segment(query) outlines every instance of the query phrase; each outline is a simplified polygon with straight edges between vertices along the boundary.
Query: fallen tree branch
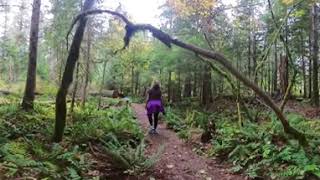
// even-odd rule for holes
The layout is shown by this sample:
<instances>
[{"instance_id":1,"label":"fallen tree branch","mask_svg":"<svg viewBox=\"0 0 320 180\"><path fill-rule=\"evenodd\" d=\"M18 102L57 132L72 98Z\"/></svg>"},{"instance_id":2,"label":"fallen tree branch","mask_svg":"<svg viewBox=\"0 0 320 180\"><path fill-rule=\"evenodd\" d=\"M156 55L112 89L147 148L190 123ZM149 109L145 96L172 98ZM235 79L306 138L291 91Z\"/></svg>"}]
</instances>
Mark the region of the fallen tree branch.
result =
<instances>
[{"instance_id":1,"label":"fallen tree branch","mask_svg":"<svg viewBox=\"0 0 320 180\"><path fill-rule=\"evenodd\" d=\"M220 76L225 78L229 84L232 90L231 93L232 91L233 96L237 97L236 101L237 103L237 104L241 105L242 109L246 115L248 119L252 122L254 121L254 120L251 115L247 107L240 96L239 93L237 94L236 92L239 92L239 90L233 82L231 78L223 71L217 67L211 62L205 58L204 58L200 56L196 56L198 57L203 61L206 63L208 63L213 71L217 72ZM238 108L239 110L239 107Z\"/></svg>"},{"instance_id":2,"label":"fallen tree branch","mask_svg":"<svg viewBox=\"0 0 320 180\"><path fill-rule=\"evenodd\" d=\"M182 48L190 51L196 54L209 59L211 63L215 61L219 63L225 68L240 81L245 85L250 88L273 110L280 121L284 129L285 133L292 136L295 139L299 141L300 145L305 146L309 145L304 134L291 127L287 119L284 115L280 109L266 93L255 84L237 70L226 57L219 53L207 50L194 45L188 44L184 42L174 38L160 30L151 25L147 24L134 24L121 14L113 11L107 10L90 10L92 11L87 11L78 15L75 19L72 26L69 31L71 31L74 25L80 18L89 15L97 14L106 13L110 14L119 18L125 22L126 26L125 25L126 33L124 39L124 45L122 49L124 49L129 46L130 40L135 33L139 31L147 31L151 32L154 37L169 47L173 44Z\"/></svg>"}]
</instances>

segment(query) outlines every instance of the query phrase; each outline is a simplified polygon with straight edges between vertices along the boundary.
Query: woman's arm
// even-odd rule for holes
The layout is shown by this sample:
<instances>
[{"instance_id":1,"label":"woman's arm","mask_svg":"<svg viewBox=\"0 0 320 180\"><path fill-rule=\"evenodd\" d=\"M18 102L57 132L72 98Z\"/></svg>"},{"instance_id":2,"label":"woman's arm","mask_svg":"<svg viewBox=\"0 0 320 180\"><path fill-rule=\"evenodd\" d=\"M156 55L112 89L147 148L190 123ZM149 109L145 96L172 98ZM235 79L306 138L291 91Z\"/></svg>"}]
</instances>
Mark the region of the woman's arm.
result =
<instances>
[{"instance_id":1,"label":"woman's arm","mask_svg":"<svg viewBox=\"0 0 320 180\"><path fill-rule=\"evenodd\" d=\"M164 107L164 103L162 93L160 93L160 97L161 103Z\"/></svg>"},{"instance_id":2,"label":"woman's arm","mask_svg":"<svg viewBox=\"0 0 320 180\"><path fill-rule=\"evenodd\" d=\"M146 96L146 100L145 107L147 110L147 105L149 101L149 91L147 91Z\"/></svg>"}]
</instances>

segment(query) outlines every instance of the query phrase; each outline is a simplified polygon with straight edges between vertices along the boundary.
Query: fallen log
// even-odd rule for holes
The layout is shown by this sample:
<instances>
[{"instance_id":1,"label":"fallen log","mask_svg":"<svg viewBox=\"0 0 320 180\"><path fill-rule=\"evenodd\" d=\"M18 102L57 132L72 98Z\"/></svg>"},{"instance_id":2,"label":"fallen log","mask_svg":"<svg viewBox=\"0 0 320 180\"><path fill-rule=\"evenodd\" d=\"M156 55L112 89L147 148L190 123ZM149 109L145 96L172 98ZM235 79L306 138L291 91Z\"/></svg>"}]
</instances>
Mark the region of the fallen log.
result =
<instances>
[{"instance_id":1,"label":"fallen log","mask_svg":"<svg viewBox=\"0 0 320 180\"><path fill-rule=\"evenodd\" d=\"M123 94L121 93L117 90L103 90L100 92L90 92L89 95L94 96L99 96L112 98L116 98L123 97Z\"/></svg>"}]
</instances>

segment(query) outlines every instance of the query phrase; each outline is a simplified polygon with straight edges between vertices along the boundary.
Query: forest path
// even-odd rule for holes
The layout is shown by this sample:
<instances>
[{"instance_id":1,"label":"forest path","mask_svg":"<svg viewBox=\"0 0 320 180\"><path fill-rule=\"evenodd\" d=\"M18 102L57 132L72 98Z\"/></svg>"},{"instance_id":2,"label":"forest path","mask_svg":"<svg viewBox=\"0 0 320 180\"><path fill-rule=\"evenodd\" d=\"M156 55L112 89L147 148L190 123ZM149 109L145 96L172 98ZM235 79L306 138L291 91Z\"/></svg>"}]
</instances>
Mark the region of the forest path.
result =
<instances>
[{"instance_id":1,"label":"forest path","mask_svg":"<svg viewBox=\"0 0 320 180\"><path fill-rule=\"evenodd\" d=\"M146 140L149 144L148 149L148 154L155 153L158 151L159 147L164 146L164 149L159 160L151 171L149 177L152 177L156 179L167 180L217 180L215 179L224 180L242 180L246 178L238 175L233 175L229 173L226 167L218 163L213 160L208 158L202 157L193 152L191 147L185 143L177 137L176 133L170 130L166 129L166 124L160 121L157 130L159 134L155 135L149 135L148 132L149 124L144 106L140 104L133 104L132 107L135 112L137 119L144 130L146 135Z\"/></svg>"}]
</instances>

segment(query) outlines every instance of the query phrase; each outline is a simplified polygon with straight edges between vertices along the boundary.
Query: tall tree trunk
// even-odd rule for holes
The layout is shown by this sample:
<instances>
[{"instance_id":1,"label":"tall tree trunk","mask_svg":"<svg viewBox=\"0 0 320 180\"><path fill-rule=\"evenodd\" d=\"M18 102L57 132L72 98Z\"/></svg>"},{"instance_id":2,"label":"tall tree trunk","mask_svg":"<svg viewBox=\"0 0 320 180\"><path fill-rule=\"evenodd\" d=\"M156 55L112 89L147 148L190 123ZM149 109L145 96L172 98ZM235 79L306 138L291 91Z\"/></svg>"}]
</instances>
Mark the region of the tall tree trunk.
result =
<instances>
[{"instance_id":1,"label":"tall tree trunk","mask_svg":"<svg viewBox=\"0 0 320 180\"><path fill-rule=\"evenodd\" d=\"M139 93L139 92L140 86L139 88L140 84L139 83L140 79L140 75L139 71L136 71L135 76L135 95L138 95ZM160 76L161 78L161 73ZM160 82L161 84L161 79Z\"/></svg>"},{"instance_id":2,"label":"tall tree trunk","mask_svg":"<svg viewBox=\"0 0 320 180\"><path fill-rule=\"evenodd\" d=\"M193 85L192 96L195 97L197 96L197 85L198 87L197 75L196 70L193 74Z\"/></svg>"},{"instance_id":3,"label":"tall tree trunk","mask_svg":"<svg viewBox=\"0 0 320 180\"><path fill-rule=\"evenodd\" d=\"M253 35L253 54L252 58L253 64L254 80L255 83L258 84L258 79L257 64L257 47L256 34L254 30Z\"/></svg>"},{"instance_id":4,"label":"tall tree trunk","mask_svg":"<svg viewBox=\"0 0 320 180\"><path fill-rule=\"evenodd\" d=\"M73 90L71 104L70 108L70 112L73 112L75 101L76 96L77 92L78 85L79 81L79 70L80 64L81 63L77 62L76 71L76 78Z\"/></svg>"},{"instance_id":5,"label":"tall tree trunk","mask_svg":"<svg viewBox=\"0 0 320 180\"><path fill-rule=\"evenodd\" d=\"M277 85L278 81L278 61L277 46L277 42L275 42L274 47L274 67L273 82L273 90L275 93L278 89Z\"/></svg>"},{"instance_id":6,"label":"tall tree trunk","mask_svg":"<svg viewBox=\"0 0 320 180\"><path fill-rule=\"evenodd\" d=\"M305 58L303 54L302 59L302 64L303 78L303 97L306 98L307 96L307 84L306 80L307 82L306 77L306 71Z\"/></svg>"},{"instance_id":7,"label":"tall tree trunk","mask_svg":"<svg viewBox=\"0 0 320 180\"><path fill-rule=\"evenodd\" d=\"M187 74L187 77L185 79L184 91L184 95L182 96L187 97L191 97L192 86L191 83L191 78L190 74Z\"/></svg>"},{"instance_id":8,"label":"tall tree trunk","mask_svg":"<svg viewBox=\"0 0 320 180\"><path fill-rule=\"evenodd\" d=\"M303 35L301 32L301 43L302 41L301 45L302 63L303 83L303 97L306 98L307 96L307 87L306 83L307 85L306 80L306 68L305 55L305 51L304 42Z\"/></svg>"},{"instance_id":9,"label":"tall tree trunk","mask_svg":"<svg viewBox=\"0 0 320 180\"><path fill-rule=\"evenodd\" d=\"M70 49L62 79L61 85L58 91L56 99L56 103L55 108L56 108L55 117L55 126L53 138L54 142L61 142L62 140L63 135L65 126L67 109L66 106L66 98L69 87L72 82L73 78L73 74L75 67L75 65L79 57L79 53L80 47L85 29L87 21L87 17L82 17L81 16L80 21L73 38ZM88 10L93 6L94 2L94 0L86 0L84 6L83 11L87 11Z\"/></svg>"},{"instance_id":10,"label":"tall tree trunk","mask_svg":"<svg viewBox=\"0 0 320 180\"><path fill-rule=\"evenodd\" d=\"M92 36L91 32L91 28L88 28L87 31L87 43L86 58L85 75L85 80L83 89L82 98L82 107L85 107L85 105L87 97L87 90L89 82L90 70L91 53L91 36ZM90 24L90 23L91 22L87 23ZM90 26L91 25L87 26L90 27Z\"/></svg>"},{"instance_id":11,"label":"tall tree trunk","mask_svg":"<svg viewBox=\"0 0 320 180\"><path fill-rule=\"evenodd\" d=\"M179 69L178 74L178 82L176 90L176 99L178 102L181 101L181 91L182 93L181 88L182 90L181 83L181 73Z\"/></svg>"},{"instance_id":12,"label":"tall tree trunk","mask_svg":"<svg viewBox=\"0 0 320 180\"><path fill-rule=\"evenodd\" d=\"M15 74L14 69L14 60L13 59L9 59L8 64L8 81L11 83L13 83L15 78L14 79L14 75L15 77L14 72Z\"/></svg>"},{"instance_id":13,"label":"tall tree trunk","mask_svg":"<svg viewBox=\"0 0 320 180\"><path fill-rule=\"evenodd\" d=\"M270 95L271 93L272 89L271 91L272 81L272 66L270 62L271 62L269 57L268 69L267 72L268 72L267 77L268 77L267 90L267 91Z\"/></svg>"},{"instance_id":14,"label":"tall tree trunk","mask_svg":"<svg viewBox=\"0 0 320 180\"><path fill-rule=\"evenodd\" d=\"M100 85L99 94L98 108L102 107L101 106L102 96L102 91L105 83L105 79L106 69L107 62L105 59L103 66L103 73Z\"/></svg>"},{"instance_id":15,"label":"tall tree trunk","mask_svg":"<svg viewBox=\"0 0 320 180\"><path fill-rule=\"evenodd\" d=\"M319 107L319 96L318 77L318 55L319 51L318 38L318 20L319 22L318 15L318 8L316 4L315 3L312 7L311 14L311 38L312 48L312 52L313 70L312 68L313 74L313 97L312 95L313 104L317 107Z\"/></svg>"},{"instance_id":16,"label":"tall tree trunk","mask_svg":"<svg viewBox=\"0 0 320 180\"><path fill-rule=\"evenodd\" d=\"M172 87L171 89L172 83L171 77L172 73L173 72L169 71L168 82L168 87L167 92L168 90L168 102L170 102L172 98L172 94L171 91Z\"/></svg>"},{"instance_id":17,"label":"tall tree trunk","mask_svg":"<svg viewBox=\"0 0 320 180\"><path fill-rule=\"evenodd\" d=\"M212 102L212 98L211 81L211 69L209 65L205 64L204 67L203 77L202 96L202 105L207 106Z\"/></svg>"},{"instance_id":18,"label":"tall tree trunk","mask_svg":"<svg viewBox=\"0 0 320 180\"><path fill-rule=\"evenodd\" d=\"M249 32L248 41L248 68L247 66L248 71L248 75L249 79L251 76L251 60L252 56L251 47L252 46L251 43L252 43L251 36L251 32Z\"/></svg>"},{"instance_id":19,"label":"tall tree trunk","mask_svg":"<svg viewBox=\"0 0 320 180\"><path fill-rule=\"evenodd\" d=\"M131 93L133 97L134 95L134 91L135 79L134 74L135 76L134 69L134 65L132 62L131 69Z\"/></svg>"},{"instance_id":20,"label":"tall tree trunk","mask_svg":"<svg viewBox=\"0 0 320 180\"><path fill-rule=\"evenodd\" d=\"M308 93L308 98L310 98L311 100L312 94L312 49L311 36L311 32L309 35L309 61L308 65L309 63L309 68L308 70L309 74L308 79L309 83L307 84L309 84L308 89L309 95Z\"/></svg>"},{"instance_id":21,"label":"tall tree trunk","mask_svg":"<svg viewBox=\"0 0 320 180\"><path fill-rule=\"evenodd\" d=\"M39 26L40 12L41 0L34 0L33 3L32 15L31 20L30 34L29 53L29 60L27 76L25 91L22 103L22 107L24 110L28 110L33 109L33 102L35 97L36 79L36 74L37 56L38 38Z\"/></svg>"},{"instance_id":22,"label":"tall tree trunk","mask_svg":"<svg viewBox=\"0 0 320 180\"><path fill-rule=\"evenodd\" d=\"M289 82L288 79L288 57L286 56L282 56L281 54L279 70L280 72L280 92L282 96L284 96L288 87Z\"/></svg>"}]
</instances>

